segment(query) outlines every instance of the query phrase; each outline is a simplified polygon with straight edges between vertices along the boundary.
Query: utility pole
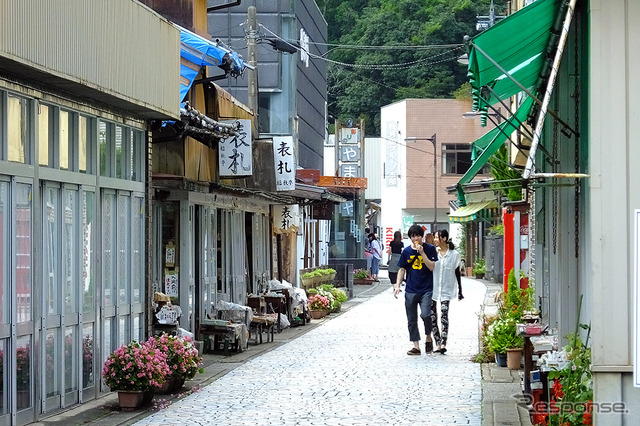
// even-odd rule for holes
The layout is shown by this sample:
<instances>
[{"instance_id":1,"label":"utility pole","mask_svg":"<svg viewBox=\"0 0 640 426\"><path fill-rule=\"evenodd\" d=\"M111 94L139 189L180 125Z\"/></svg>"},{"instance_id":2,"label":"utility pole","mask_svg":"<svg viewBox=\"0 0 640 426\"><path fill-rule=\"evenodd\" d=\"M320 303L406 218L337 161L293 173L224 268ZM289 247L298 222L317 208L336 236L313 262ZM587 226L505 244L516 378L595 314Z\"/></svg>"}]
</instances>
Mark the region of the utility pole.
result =
<instances>
[{"instance_id":1,"label":"utility pole","mask_svg":"<svg viewBox=\"0 0 640 426\"><path fill-rule=\"evenodd\" d=\"M256 10L256 6L248 6L248 62L253 67L248 69L248 106L253 112L257 124L258 110L258 85L256 53L257 27Z\"/></svg>"}]
</instances>

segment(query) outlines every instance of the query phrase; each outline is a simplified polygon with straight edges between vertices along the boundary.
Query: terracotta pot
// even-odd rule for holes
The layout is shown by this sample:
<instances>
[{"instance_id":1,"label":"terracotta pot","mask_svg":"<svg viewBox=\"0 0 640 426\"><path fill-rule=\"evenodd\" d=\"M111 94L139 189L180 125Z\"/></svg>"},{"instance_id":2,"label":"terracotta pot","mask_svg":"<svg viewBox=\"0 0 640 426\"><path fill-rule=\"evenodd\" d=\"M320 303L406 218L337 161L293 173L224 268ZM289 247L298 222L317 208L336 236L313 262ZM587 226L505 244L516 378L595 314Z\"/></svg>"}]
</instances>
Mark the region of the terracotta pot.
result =
<instances>
[{"instance_id":1,"label":"terracotta pot","mask_svg":"<svg viewBox=\"0 0 640 426\"><path fill-rule=\"evenodd\" d=\"M312 319L319 319L323 318L327 315L327 311L323 310L311 310L309 311Z\"/></svg>"},{"instance_id":2,"label":"terracotta pot","mask_svg":"<svg viewBox=\"0 0 640 426\"><path fill-rule=\"evenodd\" d=\"M465 268L465 275L468 277L472 277L473 275L473 267L470 266Z\"/></svg>"},{"instance_id":3,"label":"terracotta pot","mask_svg":"<svg viewBox=\"0 0 640 426\"><path fill-rule=\"evenodd\" d=\"M522 349L507 349L507 367L512 370L517 370L519 369L521 365Z\"/></svg>"},{"instance_id":4,"label":"terracotta pot","mask_svg":"<svg viewBox=\"0 0 640 426\"><path fill-rule=\"evenodd\" d=\"M152 399L154 394L153 391L118 391L118 400L120 407L124 410L134 410L144 405L149 403Z\"/></svg>"}]
</instances>

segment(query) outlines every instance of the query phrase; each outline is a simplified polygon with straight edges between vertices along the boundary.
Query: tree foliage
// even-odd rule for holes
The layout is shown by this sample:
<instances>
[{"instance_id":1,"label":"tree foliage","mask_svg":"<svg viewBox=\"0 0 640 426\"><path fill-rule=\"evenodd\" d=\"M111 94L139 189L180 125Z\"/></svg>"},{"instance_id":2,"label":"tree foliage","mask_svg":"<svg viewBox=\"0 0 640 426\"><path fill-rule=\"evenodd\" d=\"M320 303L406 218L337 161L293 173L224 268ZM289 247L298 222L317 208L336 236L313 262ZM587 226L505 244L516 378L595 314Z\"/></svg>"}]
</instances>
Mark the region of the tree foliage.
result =
<instances>
[{"instance_id":1,"label":"tree foliage","mask_svg":"<svg viewBox=\"0 0 640 426\"><path fill-rule=\"evenodd\" d=\"M517 201L522 199L522 188L520 184L522 176L520 171L514 169L509 166L510 162L508 156L508 151L505 145L502 145L489 160L491 167L491 173L497 183L491 185L491 187L501 191L508 199L510 201Z\"/></svg>"},{"instance_id":2,"label":"tree foliage","mask_svg":"<svg viewBox=\"0 0 640 426\"><path fill-rule=\"evenodd\" d=\"M455 93L467 81L466 66L459 64L456 59L466 51L461 45L465 35L476 35L477 16L489 14L489 0L317 0L318 5L328 23L330 61L328 68L329 92L329 114L340 121L365 119L367 134L379 134L380 124L380 107L407 98L453 98ZM494 0L497 15L504 10L504 0ZM415 46L413 48L400 48L399 46ZM371 45L378 48L364 48Z\"/></svg>"}]
</instances>

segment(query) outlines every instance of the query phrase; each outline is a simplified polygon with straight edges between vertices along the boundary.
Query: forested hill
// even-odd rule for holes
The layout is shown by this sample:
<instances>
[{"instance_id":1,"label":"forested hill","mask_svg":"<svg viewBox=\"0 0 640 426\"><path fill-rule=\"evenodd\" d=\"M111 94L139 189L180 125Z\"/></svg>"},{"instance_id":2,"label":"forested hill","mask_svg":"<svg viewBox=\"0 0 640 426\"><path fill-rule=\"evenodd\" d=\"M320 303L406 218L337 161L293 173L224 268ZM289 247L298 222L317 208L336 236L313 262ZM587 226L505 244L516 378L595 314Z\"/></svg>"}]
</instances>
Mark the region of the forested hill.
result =
<instances>
[{"instance_id":1,"label":"forested hill","mask_svg":"<svg viewBox=\"0 0 640 426\"><path fill-rule=\"evenodd\" d=\"M380 130L380 107L399 100L409 98L453 98L466 80L466 66L459 64L457 58L464 53L463 36L476 34L477 15L489 15L490 0L316 0L328 23L330 44L328 48L329 122L337 118L344 123L348 118L356 122L361 118L365 118L367 135L378 135ZM494 0L496 15L504 14L506 0ZM459 91L465 96L470 96L469 89Z\"/></svg>"}]
</instances>

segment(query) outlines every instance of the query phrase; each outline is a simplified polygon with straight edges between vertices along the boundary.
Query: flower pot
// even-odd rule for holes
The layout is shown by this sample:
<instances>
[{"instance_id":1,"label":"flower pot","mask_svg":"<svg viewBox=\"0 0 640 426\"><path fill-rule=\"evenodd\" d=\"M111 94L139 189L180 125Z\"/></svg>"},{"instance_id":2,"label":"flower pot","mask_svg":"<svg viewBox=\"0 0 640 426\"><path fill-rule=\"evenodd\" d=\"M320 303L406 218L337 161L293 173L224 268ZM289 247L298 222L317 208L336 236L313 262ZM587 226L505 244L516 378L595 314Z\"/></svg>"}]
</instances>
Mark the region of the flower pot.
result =
<instances>
[{"instance_id":1,"label":"flower pot","mask_svg":"<svg viewBox=\"0 0 640 426\"><path fill-rule=\"evenodd\" d=\"M503 367L507 367L507 354L505 353L496 353L495 356L496 361L497 365Z\"/></svg>"},{"instance_id":2,"label":"flower pot","mask_svg":"<svg viewBox=\"0 0 640 426\"><path fill-rule=\"evenodd\" d=\"M327 315L327 311L323 310L311 310L309 311L312 319L319 319L323 318Z\"/></svg>"},{"instance_id":3,"label":"flower pot","mask_svg":"<svg viewBox=\"0 0 640 426\"><path fill-rule=\"evenodd\" d=\"M373 284L374 280L371 278L365 278L361 279L357 278L354 278L354 285L369 285Z\"/></svg>"},{"instance_id":4,"label":"flower pot","mask_svg":"<svg viewBox=\"0 0 640 426\"><path fill-rule=\"evenodd\" d=\"M183 377L179 377L177 378L173 378L171 381L171 385L170 392L174 392L179 391L183 387L185 382L185 378Z\"/></svg>"},{"instance_id":5,"label":"flower pot","mask_svg":"<svg viewBox=\"0 0 640 426\"><path fill-rule=\"evenodd\" d=\"M521 365L522 349L507 349L506 360L507 367L512 370L518 370Z\"/></svg>"},{"instance_id":6,"label":"flower pot","mask_svg":"<svg viewBox=\"0 0 640 426\"><path fill-rule=\"evenodd\" d=\"M476 279L484 279L485 275L485 273L476 273L475 276Z\"/></svg>"},{"instance_id":7,"label":"flower pot","mask_svg":"<svg viewBox=\"0 0 640 426\"><path fill-rule=\"evenodd\" d=\"M472 277L473 275L473 267L469 266L465 268L465 275L468 277Z\"/></svg>"},{"instance_id":8,"label":"flower pot","mask_svg":"<svg viewBox=\"0 0 640 426\"><path fill-rule=\"evenodd\" d=\"M124 410L134 410L140 407L149 403L152 399L154 394L153 391L118 391L118 400L120 407Z\"/></svg>"}]
</instances>

